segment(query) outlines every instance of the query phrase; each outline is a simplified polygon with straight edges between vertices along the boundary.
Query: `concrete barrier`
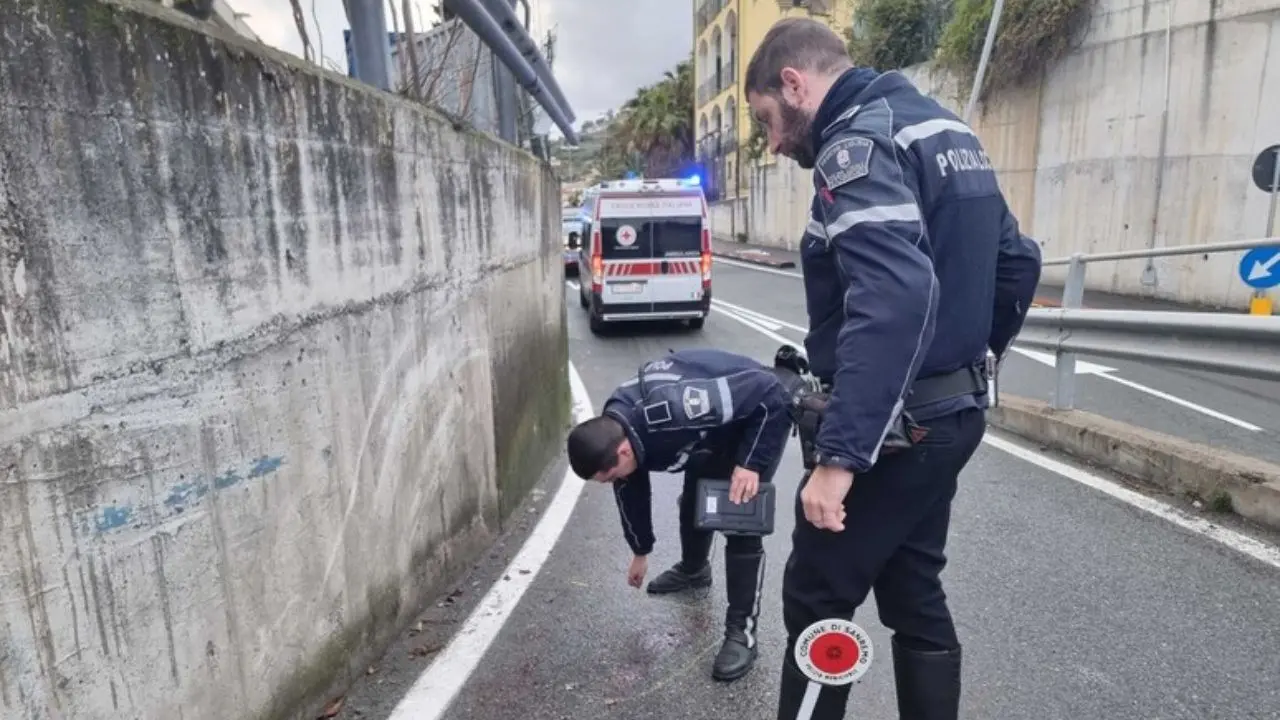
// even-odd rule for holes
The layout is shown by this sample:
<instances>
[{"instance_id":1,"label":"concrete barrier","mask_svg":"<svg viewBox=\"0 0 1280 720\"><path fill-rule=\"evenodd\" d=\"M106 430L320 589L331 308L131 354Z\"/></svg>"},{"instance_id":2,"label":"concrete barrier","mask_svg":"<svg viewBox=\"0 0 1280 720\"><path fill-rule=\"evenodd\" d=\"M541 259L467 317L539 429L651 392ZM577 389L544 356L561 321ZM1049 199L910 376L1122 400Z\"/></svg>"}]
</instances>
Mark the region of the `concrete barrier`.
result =
<instances>
[{"instance_id":1,"label":"concrete barrier","mask_svg":"<svg viewBox=\"0 0 1280 720\"><path fill-rule=\"evenodd\" d=\"M1257 459L1130 425L1080 410L1055 411L1046 402L1001 393L999 406L990 410L988 416L990 424L1045 446L1179 495L1199 499L1212 509L1231 510L1241 516L1273 529L1280 529L1280 467Z\"/></svg>"},{"instance_id":2,"label":"concrete barrier","mask_svg":"<svg viewBox=\"0 0 1280 720\"><path fill-rule=\"evenodd\" d=\"M366 668L418 608L499 532L505 515L558 453L569 406L556 181L545 166L519 150L463 130L425 109L229 35L212 36L155 3L13 0L0 13L0 367L0 717L33 720L107 718L312 718L326 697Z\"/></svg>"}]
</instances>

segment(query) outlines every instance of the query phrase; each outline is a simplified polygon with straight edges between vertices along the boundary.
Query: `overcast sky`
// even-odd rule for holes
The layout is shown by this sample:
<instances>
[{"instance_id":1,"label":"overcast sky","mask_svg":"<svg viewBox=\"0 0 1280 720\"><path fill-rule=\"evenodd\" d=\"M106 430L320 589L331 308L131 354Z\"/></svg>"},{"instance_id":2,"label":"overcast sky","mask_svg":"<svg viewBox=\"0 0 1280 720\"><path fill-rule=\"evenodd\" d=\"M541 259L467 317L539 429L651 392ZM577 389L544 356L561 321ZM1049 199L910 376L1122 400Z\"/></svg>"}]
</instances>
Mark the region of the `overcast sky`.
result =
<instances>
[{"instance_id":1,"label":"overcast sky","mask_svg":"<svg viewBox=\"0 0 1280 720\"><path fill-rule=\"evenodd\" d=\"M654 82L690 54L692 42L692 0L529 0L535 33L540 41L548 28L554 30L558 39L553 71L573 109L578 122L596 118L630 98L637 88ZM229 0L264 43L301 56L302 46L293 18L289 0ZM332 69L347 73L342 31L348 27L342 0L302 0L312 46L319 53L320 46ZM432 7L439 0L412 0L416 28L429 27L435 16ZM388 3L387 26L392 29L392 17ZM397 14L402 6L401 0L394 0Z\"/></svg>"}]
</instances>

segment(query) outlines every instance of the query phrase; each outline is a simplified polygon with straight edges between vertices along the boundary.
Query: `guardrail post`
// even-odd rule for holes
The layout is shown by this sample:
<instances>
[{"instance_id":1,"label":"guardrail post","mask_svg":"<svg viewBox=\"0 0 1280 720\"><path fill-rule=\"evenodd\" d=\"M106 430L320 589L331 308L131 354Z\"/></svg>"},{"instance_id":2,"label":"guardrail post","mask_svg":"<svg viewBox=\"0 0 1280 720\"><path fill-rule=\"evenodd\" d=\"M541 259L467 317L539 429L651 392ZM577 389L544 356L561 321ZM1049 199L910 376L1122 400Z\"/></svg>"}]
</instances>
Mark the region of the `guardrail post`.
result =
<instances>
[{"instance_id":1,"label":"guardrail post","mask_svg":"<svg viewBox=\"0 0 1280 720\"><path fill-rule=\"evenodd\" d=\"M1051 404L1054 409L1070 409L1074 407L1076 353L1064 352L1060 349L1055 351L1056 380ZM1081 308L1083 300L1085 262L1081 253L1071 255L1061 306L1068 309ZM1061 331L1065 337L1066 330Z\"/></svg>"}]
</instances>

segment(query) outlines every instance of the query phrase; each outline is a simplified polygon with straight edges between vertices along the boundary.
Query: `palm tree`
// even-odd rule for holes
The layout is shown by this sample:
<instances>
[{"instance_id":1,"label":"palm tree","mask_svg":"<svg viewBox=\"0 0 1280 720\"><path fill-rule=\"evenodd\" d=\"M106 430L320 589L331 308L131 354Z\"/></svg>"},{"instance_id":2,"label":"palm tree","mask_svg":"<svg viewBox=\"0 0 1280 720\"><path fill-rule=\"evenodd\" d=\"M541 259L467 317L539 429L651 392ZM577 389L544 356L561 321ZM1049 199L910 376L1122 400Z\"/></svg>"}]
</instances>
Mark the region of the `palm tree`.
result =
<instances>
[{"instance_id":1,"label":"palm tree","mask_svg":"<svg viewBox=\"0 0 1280 720\"><path fill-rule=\"evenodd\" d=\"M665 72L663 78L653 85L640 88L617 112L610 111L599 124L607 126L606 137L596 159L596 170L605 178L619 178L632 171L652 177L671 176L693 159L694 93L692 57L678 64L674 70Z\"/></svg>"},{"instance_id":2,"label":"palm tree","mask_svg":"<svg viewBox=\"0 0 1280 720\"><path fill-rule=\"evenodd\" d=\"M634 151L644 156L646 175L671 175L683 163L693 159L693 104L694 94L691 58L678 64L674 71L667 71L658 83L641 89L623 108L628 112L626 127Z\"/></svg>"}]
</instances>

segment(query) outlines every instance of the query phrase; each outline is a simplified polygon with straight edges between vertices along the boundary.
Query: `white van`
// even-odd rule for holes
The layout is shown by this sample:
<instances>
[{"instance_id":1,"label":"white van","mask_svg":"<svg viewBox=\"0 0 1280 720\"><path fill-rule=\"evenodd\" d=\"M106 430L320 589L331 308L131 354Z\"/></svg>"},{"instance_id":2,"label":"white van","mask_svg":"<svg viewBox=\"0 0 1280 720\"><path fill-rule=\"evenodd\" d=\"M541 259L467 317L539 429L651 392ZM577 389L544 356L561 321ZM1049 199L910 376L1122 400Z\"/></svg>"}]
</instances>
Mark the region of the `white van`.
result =
<instances>
[{"instance_id":1,"label":"white van","mask_svg":"<svg viewBox=\"0 0 1280 720\"><path fill-rule=\"evenodd\" d=\"M701 329L710 310L712 256L705 198L697 179L634 179L603 182L583 192L583 240L578 256L581 306L588 311L592 332L599 332L606 323L643 320L683 320L693 329Z\"/></svg>"}]
</instances>

